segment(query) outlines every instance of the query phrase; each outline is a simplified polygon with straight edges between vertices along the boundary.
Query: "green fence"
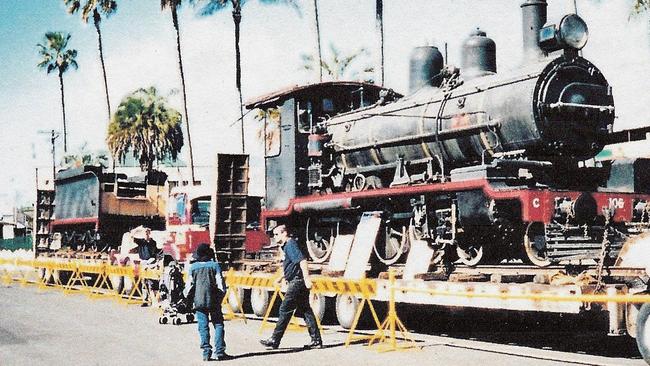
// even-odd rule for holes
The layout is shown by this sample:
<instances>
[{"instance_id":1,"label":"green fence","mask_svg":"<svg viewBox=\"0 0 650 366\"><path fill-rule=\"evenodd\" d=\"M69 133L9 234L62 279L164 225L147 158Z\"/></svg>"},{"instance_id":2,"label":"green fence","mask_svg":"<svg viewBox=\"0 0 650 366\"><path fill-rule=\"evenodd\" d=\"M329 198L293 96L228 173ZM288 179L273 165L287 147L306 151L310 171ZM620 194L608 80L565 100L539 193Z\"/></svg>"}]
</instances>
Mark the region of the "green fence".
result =
<instances>
[{"instance_id":1,"label":"green fence","mask_svg":"<svg viewBox=\"0 0 650 366\"><path fill-rule=\"evenodd\" d=\"M11 239L0 239L0 250L11 250L24 249L31 250L33 246L32 245L32 236L25 236L23 237L18 237Z\"/></svg>"}]
</instances>

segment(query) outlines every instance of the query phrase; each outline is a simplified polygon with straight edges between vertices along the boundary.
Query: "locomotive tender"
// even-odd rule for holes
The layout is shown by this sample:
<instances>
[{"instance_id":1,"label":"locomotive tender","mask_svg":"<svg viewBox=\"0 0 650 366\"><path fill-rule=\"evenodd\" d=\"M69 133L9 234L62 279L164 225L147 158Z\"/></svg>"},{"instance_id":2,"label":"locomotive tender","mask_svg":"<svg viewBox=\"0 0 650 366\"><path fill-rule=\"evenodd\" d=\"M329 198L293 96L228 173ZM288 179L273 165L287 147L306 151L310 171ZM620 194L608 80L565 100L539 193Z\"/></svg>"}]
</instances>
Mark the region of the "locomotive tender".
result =
<instances>
[{"instance_id":1,"label":"locomotive tender","mask_svg":"<svg viewBox=\"0 0 650 366\"><path fill-rule=\"evenodd\" d=\"M381 212L382 229L374 249L377 259L386 266L406 260L411 240L425 240L436 252L431 264L456 262L471 266L518 259L541 267L560 262L612 264L626 238L650 228L650 159L598 161L594 157L608 144L645 138L648 128L613 133L615 112L612 88L597 67L579 54L589 35L586 23L575 14L566 15L559 23L546 25L546 1L528 0L522 4L524 61L519 69L496 73L496 44L478 29L464 42L461 69L445 64L436 47L419 47L412 52L410 63L410 93L407 97L371 84L351 82L330 82L279 91L250 102L246 107L264 109L266 118L266 196L262 224L288 223L306 237L308 251L315 262L327 262L336 236L353 231L364 212Z\"/></svg>"}]
</instances>

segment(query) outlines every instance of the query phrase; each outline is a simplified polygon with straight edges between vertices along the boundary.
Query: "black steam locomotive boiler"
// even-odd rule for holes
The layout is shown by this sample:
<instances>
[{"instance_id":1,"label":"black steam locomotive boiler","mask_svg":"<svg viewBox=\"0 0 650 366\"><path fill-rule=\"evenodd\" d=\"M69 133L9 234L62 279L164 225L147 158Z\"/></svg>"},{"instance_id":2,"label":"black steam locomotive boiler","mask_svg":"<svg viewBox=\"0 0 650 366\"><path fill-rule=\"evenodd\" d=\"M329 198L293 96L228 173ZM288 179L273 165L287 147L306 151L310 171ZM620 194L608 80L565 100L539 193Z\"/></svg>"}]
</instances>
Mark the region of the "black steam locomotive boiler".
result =
<instances>
[{"instance_id":1,"label":"black steam locomotive boiler","mask_svg":"<svg viewBox=\"0 0 650 366\"><path fill-rule=\"evenodd\" d=\"M594 157L608 144L645 138L649 127L613 133L615 110L611 85L594 64L579 55L588 38L587 24L576 14L565 15L558 24L547 24L545 0L527 0L522 4L524 61L518 69L497 73L495 43L478 29L464 42L460 69L445 64L442 55L434 46L414 49L410 62L410 92L406 97L371 84L350 82L331 82L292 88L265 96L247 105L266 111L266 196L262 223L287 222L305 236L312 259L317 262L327 262L335 236L353 231L365 211L381 212L383 230L375 244L376 258L388 265L404 260L413 240L426 241L436 252L434 260L476 265L518 259L538 266L575 261L594 261L605 264L615 259L625 238L650 228L650 159L598 161Z\"/></svg>"}]
</instances>

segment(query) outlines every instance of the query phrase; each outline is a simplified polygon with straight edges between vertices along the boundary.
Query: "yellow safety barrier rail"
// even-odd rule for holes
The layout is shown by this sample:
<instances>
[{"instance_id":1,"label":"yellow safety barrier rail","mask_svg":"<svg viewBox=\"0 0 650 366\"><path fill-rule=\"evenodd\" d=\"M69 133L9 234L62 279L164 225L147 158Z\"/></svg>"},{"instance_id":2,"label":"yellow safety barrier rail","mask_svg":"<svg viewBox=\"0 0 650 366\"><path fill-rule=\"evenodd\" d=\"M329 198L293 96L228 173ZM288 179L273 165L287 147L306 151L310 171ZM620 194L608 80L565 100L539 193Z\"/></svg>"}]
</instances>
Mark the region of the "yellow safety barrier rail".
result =
<instances>
[{"instance_id":1,"label":"yellow safety barrier rail","mask_svg":"<svg viewBox=\"0 0 650 366\"><path fill-rule=\"evenodd\" d=\"M482 293L467 290L455 291L407 286L400 286L396 280L393 272L389 270L389 280L385 288L389 291L388 314L385 320L381 323L371 300L377 296L379 279L365 279L355 280L318 276L312 278L312 293L354 296L360 300L345 342L346 348L354 339L368 339L368 343L380 351L390 351L415 348L415 341L409 336L408 331L397 315L396 304L396 293L405 294L409 293L437 296L507 300L519 300L561 302L606 303L650 303L650 294L628 294L619 292L575 294L535 293L513 293L505 289L498 292ZM0 281L7 283L17 282L22 286L34 284L41 288L51 287L62 290L64 294L75 293L86 294L89 298L104 297L111 297L123 304L141 303L145 300L142 288L147 280L160 280L162 273L162 269L137 266L126 266L110 265L104 262L93 262L73 260L49 259L0 258ZM280 277L280 273L263 275L258 274L237 272L232 269L224 274L228 287L224 302L231 318L240 317L246 322L239 290L246 288L263 288L273 292L260 329L260 333L266 326L273 307L278 298L283 299L281 288L276 281ZM371 312L377 331L371 336L355 336L355 331L362 313L366 307ZM112 276L131 281L131 288L124 293L118 293L116 286L111 280ZM230 294L235 296L240 312L236 313L227 301ZM401 333L401 340L407 341L406 345L398 344L398 337ZM296 326L296 319L292 316L292 326ZM317 318L318 327L322 330L321 321Z\"/></svg>"}]
</instances>

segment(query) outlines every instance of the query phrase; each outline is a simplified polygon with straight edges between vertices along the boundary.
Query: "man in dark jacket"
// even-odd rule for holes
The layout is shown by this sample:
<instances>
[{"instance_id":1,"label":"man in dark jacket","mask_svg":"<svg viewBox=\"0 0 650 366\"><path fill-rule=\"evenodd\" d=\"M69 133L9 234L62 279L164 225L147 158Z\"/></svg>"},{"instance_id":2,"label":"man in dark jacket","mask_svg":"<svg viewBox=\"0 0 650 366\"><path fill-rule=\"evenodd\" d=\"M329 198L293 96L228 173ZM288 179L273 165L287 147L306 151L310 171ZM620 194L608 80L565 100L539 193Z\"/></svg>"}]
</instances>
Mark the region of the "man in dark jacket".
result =
<instances>
[{"instance_id":1,"label":"man in dark jacket","mask_svg":"<svg viewBox=\"0 0 650 366\"><path fill-rule=\"evenodd\" d=\"M228 359L232 357L225 353L226 347L224 339L224 320L221 308L221 303L226 291L226 286L219 263L215 261L213 250L206 243L199 245L194 255L195 262L190 265L189 272L190 283L187 298L192 302L197 321L204 361ZM210 341L209 321L213 324L215 331L215 348L213 354Z\"/></svg>"},{"instance_id":2,"label":"man in dark jacket","mask_svg":"<svg viewBox=\"0 0 650 366\"><path fill-rule=\"evenodd\" d=\"M279 346L281 339L289 323L294 311L301 312L306 323L311 337L311 342L304 347L307 348L323 348L320 331L317 325L316 319L309 303L309 297L310 289L312 285L307 266L307 260L300 249L296 240L290 237L286 225L279 225L273 231L275 240L281 245L284 253L283 268L283 276L287 283L287 290L284 298L280 306L278 322L270 339L260 341L261 344L267 347L275 349Z\"/></svg>"}]
</instances>

